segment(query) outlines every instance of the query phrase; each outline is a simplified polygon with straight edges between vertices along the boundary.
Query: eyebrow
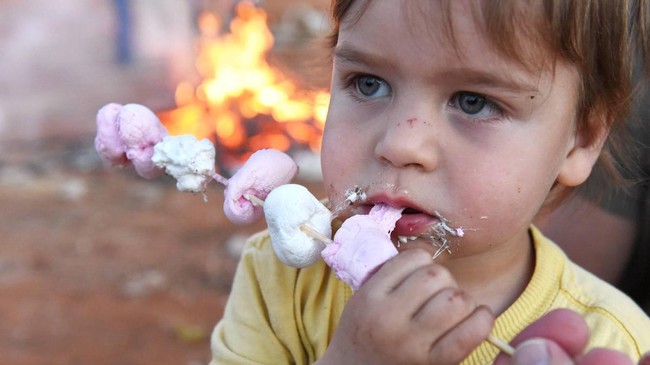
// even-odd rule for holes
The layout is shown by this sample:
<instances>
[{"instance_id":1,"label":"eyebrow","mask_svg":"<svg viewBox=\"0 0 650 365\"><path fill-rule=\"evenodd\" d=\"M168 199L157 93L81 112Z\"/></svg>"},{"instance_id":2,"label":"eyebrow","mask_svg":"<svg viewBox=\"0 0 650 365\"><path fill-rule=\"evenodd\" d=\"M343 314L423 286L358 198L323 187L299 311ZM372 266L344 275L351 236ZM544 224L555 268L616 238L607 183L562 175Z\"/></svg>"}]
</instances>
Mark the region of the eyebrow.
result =
<instances>
[{"instance_id":1,"label":"eyebrow","mask_svg":"<svg viewBox=\"0 0 650 365\"><path fill-rule=\"evenodd\" d=\"M363 64L372 66L376 66L391 67L392 63L381 56L366 52L362 51L349 47L342 46L344 47L337 47L334 49L333 58L338 61L343 62L357 64Z\"/></svg>"},{"instance_id":2,"label":"eyebrow","mask_svg":"<svg viewBox=\"0 0 650 365\"><path fill-rule=\"evenodd\" d=\"M457 80L459 84L470 84L473 86L502 89L503 90L536 94L541 94L539 87L535 84L514 77L509 75L497 75L477 68L460 66L451 68L443 73L443 79ZM334 60L345 63L360 64L381 67L393 67L392 62L378 55L343 46L335 48L333 54Z\"/></svg>"},{"instance_id":3,"label":"eyebrow","mask_svg":"<svg viewBox=\"0 0 650 365\"><path fill-rule=\"evenodd\" d=\"M541 94L538 85L527 81L518 79L509 75L498 75L473 68L459 67L445 72L445 77L459 80L459 82L470 84L474 86L480 86L484 87L537 94Z\"/></svg>"}]
</instances>

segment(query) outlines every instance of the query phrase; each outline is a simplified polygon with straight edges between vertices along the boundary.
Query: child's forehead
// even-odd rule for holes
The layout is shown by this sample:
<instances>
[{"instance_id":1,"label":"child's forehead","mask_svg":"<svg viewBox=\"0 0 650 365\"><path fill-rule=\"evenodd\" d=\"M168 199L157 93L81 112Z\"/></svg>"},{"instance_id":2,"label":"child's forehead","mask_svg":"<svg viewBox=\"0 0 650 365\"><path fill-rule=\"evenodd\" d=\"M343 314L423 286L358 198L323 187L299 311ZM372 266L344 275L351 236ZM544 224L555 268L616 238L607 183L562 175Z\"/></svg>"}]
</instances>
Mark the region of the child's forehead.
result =
<instances>
[{"instance_id":1,"label":"child's forehead","mask_svg":"<svg viewBox=\"0 0 650 365\"><path fill-rule=\"evenodd\" d=\"M486 3L470 0L436 0L432 1L396 1L398 11L388 14L393 22L399 22L407 26L411 36L403 41L419 43L425 48L432 38L454 48L461 60L464 56L462 37L468 34L489 44L491 50L505 59L513 61L529 71L536 73L543 70L551 71L560 53L554 50L544 35L548 30L542 19L543 10L538 2L504 1L489 2L494 6L484 6ZM352 30L359 21L368 17L378 17L373 8L382 1L355 0L340 21L340 33ZM389 25L383 20L369 23L375 25L377 32L384 32Z\"/></svg>"}]
</instances>

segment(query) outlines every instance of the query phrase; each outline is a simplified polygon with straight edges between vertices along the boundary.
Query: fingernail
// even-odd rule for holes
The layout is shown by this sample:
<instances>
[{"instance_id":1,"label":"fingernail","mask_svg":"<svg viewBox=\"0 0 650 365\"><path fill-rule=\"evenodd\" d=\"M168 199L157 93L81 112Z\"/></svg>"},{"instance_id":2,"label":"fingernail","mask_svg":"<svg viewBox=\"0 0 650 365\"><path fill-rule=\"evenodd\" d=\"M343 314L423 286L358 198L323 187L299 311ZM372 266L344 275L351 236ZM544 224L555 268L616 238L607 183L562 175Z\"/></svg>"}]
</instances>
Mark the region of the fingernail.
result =
<instances>
[{"instance_id":1,"label":"fingernail","mask_svg":"<svg viewBox=\"0 0 650 365\"><path fill-rule=\"evenodd\" d=\"M533 339L524 342L517 347L513 357L513 363L519 365L550 365L550 354L544 340L538 339Z\"/></svg>"}]
</instances>

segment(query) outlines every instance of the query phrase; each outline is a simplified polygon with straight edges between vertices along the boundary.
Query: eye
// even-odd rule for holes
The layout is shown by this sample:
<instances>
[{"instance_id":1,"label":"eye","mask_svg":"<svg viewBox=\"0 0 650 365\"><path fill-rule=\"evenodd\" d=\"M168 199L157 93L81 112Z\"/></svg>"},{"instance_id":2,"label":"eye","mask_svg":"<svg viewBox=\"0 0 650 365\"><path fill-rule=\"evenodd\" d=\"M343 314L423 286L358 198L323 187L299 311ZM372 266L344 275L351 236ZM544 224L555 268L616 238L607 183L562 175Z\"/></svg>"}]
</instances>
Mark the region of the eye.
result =
<instances>
[{"instance_id":1,"label":"eye","mask_svg":"<svg viewBox=\"0 0 650 365\"><path fill-rule=\"evenodd\" d=\"M365 76L360 76L355 79L354 82L356 86L356 90L362 95L369 98L377 98L386 96L390 95L392 91L389 85L383 80L377 77L369 75L363 75Z\"/></svg>"},{"instance_id":2,"label":"eye","mask_svg":"<svg viewBox=\"0 0 650 365\"><path fill-rule=\"evenodd\" d=\"M491 120L495 118L499 118L504 116L504 112L497 104L485 97L479 94L470 92L459 92L453 95L449 105L454 108L461 111L464 114L473 119L480 120Z\"/></svg>"},{"instance_id":3,"label":"eye","mask_svg":"<svg viewBox=\"0 0 650 365\"><path fill-rule=\"evenodd\" d=\"M464 92L458 93L458 105L461 110L466 113L472 115L476 114L483 110L486 104L486 99L480 95Z\"/></svg>"}]
</instances>

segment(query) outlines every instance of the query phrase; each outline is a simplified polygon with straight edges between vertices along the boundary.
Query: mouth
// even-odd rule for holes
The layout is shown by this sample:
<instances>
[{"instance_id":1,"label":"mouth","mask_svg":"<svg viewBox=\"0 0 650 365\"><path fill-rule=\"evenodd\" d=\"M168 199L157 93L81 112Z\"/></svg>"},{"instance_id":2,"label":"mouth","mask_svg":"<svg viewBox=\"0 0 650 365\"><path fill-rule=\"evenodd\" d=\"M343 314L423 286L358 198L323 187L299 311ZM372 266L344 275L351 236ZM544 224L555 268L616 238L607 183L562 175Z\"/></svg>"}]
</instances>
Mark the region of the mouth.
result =
<instances>
[{"instance_id":1,"label":"mouth","mask_svg":"<svg viewBox=\"0 0 650 365\"><path fill-rule=\"evenodd\" d=\"M464 233L463 228L454 228L449 225L447 219L442 216L438 211L428 212L408 199L404 198L400 198L383 195L373 195L354 209L357 214L367 214L375 204L384 204L403 209L401 217L396 223L391 235L398 247L411 241L422 240L429 243L437 248L434 259L444 252L451 253L450 244L450 240L452 237L456 238L463 237Z\"/></svg>"},{"instance_id":2,"label":"mouth","mask_svg":"<svg viewBox=\"0 0 650 365\"><path fill-rule=\"evenodd\" d=\"M345 193L345 201L335 207L330 207L333 217L341 216L343 218L358 214L368 214L373 207L378 204L383 204L402 209L401 217L396 223L391 234L392 240L398 248L402 245L416 240L429 243L436 248L434 259L444 252L451 253L450 245L452 237L459 238L464 236L464 231L461 227L455 228L450 226L447 219L437 211L428 211L415 203L406 191L393 188L388 190L406 192L405 194L394 194L384 190L377 192L370 192L360 187L356 186Z\"/></svg>"},{"instance_id":3,"label":"mouth","mask_svg":"<svg viewBox=\"0 0 650 365\"><path fill-rule=\"evenodd\" d=\"M430 230L432 226L438 224L443 221L438 214L431 214L427 212L422 208L405 198L390 196L380 194L370 196L367 200L361 203L358 207L358 213L367 214L375 204L385 204L394 207L403 209L401 218L396 223L393 232L393 236L405 236L407 237L418 236L425 233Z\"/></svg>"},{"instance_id":4,"label":"mouth","mask_svg":"<svg viewBox=\"0 0 650 365\"><path fill-rule=\"evenodd\" d=\"M405 208L400 219L397 222L393 233L398 236L404 236L408 237L413 236L418 236L429 230L432 226L437 224L441 221L439 217L422 211L414 208Z\"/></svg>"}]
</instances>

